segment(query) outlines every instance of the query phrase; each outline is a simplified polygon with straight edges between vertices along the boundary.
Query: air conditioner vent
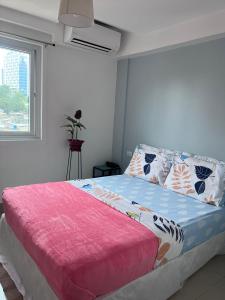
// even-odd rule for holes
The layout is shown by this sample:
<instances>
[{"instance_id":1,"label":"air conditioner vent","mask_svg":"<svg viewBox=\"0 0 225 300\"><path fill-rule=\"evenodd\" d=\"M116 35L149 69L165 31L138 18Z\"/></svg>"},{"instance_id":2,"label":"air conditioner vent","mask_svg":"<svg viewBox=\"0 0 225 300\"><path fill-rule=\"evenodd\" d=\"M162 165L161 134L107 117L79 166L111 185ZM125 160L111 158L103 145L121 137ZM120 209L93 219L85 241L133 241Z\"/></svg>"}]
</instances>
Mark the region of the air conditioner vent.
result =
<instances>
[{"instance_id":1,"label":"air conditioner vent","mask_svg":"<svg viewBox=\"0 0 225 300\"><path fill-rule=\"evenodd\" d=\"M103 46L93 43L83 40L75 38L74 37L71 41L72 43L77 44L83 46L85 46L92 49L98 50L103 52L108 53L112 51L113 50L107 47Z\"/></svg>"},{"instance_id":2,"label":"air conditioner vent","mask_svg":"<svg viewBox=\"0 0 225 300\"><path fill-rule=\"evenodd\" d=\"M79 28L65 27L64 42L73 46L85 48L89 50L96 51L106 54L112 54L118 51L120 47L121 33L111 29L95 23L92 27L88 28Z\"/></svg>"}]
</instances>

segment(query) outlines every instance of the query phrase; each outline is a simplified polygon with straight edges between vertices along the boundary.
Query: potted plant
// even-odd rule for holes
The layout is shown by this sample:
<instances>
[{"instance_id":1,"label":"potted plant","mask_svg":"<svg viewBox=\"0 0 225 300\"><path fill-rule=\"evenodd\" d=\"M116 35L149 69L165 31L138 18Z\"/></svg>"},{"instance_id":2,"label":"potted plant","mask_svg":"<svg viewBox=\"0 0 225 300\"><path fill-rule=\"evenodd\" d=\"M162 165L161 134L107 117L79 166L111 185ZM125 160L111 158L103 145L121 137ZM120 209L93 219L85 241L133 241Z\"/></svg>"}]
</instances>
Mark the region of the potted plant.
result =
<instances>
[{"instance_id":1,"label":"potted plant","mask_svg":"<svg viewBox=\"0 0 225 300\"><path fill-rule=\"evenodd\" d=\"M69 139L68 139L70 150L73 151L81 152L81 148L84 141L78 139L78 132L82 130L87 128L81 123L82 112L81 110L77 110L74 115L74 117L68 116L66 116L66 120L68 121L68 124L63 125L62 127L64 127L66 131L70 134L71 138Z\"/></svg>"}]
</instances>

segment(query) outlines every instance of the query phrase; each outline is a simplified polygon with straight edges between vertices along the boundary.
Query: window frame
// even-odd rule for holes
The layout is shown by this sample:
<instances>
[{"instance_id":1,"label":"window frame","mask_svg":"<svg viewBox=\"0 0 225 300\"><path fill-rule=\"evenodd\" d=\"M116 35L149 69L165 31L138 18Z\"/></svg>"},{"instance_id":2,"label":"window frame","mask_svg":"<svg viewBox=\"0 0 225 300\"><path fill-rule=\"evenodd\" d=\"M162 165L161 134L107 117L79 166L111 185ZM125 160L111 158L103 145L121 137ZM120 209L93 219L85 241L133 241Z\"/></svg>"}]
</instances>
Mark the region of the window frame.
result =
<instances>
[{"instance_id":1,"label":"window frame","mask_svg":"<svg viewBox=\"0 0 225 300\"><path fill-rule=\"evenodd\" d=\"M0 131L0 140L15 140L38 139L42 138L42 90L42 65L43 49L43 45L32 43L24 38L25 39L20 39L12 37L7 37L0 35L0 47L17 51L28 53L30 56L30 71L29 73L30 85L29 89L30 93L30 110L29 114L30 124L30 132L20 131Z\"/></svg>"}]
</instances>

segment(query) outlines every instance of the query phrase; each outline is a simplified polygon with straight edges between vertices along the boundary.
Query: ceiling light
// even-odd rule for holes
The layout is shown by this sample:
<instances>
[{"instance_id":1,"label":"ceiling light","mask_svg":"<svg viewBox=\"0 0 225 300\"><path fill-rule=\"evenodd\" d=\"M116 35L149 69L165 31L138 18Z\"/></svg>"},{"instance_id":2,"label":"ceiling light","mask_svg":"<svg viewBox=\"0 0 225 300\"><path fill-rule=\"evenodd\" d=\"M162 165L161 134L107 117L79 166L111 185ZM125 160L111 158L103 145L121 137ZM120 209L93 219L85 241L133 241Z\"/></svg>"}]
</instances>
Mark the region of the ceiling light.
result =
<instances>
[{"instance_id":1,"label":"ceiling light","mask_svg":"<svg viewBox=\"0 0 225 300\"><path fill-rule=\"evenodd\" d=\"M87 27L91 27L94 23L93 1L94 0L61 0L58 18L59 22L72 27L80 27L78 28Z\"/></svg>"}]
</instances>

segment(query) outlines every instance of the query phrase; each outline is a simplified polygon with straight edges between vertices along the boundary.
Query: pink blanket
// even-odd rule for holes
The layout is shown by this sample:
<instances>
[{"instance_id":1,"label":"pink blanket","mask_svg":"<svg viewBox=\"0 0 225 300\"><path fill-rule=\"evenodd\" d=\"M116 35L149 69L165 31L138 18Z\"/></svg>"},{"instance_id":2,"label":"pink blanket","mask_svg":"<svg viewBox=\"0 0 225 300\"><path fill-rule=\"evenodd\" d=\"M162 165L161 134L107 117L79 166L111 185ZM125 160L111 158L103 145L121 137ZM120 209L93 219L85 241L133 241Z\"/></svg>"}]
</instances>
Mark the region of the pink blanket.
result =
<instances>
[{"instance_id":1,"label":"pink blanket","mask_svg":"<svg viewBox=\"0 0 225 300\"><path fill-rule=\"evenodd\" d=\"M103 295L117 289L131 281L145 274L153 269L158 249L158 238L147 228L96 199L92 196L80 190L65 182L40 184L5 189L3 198L6 220L24 247L36 263L59 299L68 300L85 300L94 299L98 296Z\"/></svg>"}]
</instances>

